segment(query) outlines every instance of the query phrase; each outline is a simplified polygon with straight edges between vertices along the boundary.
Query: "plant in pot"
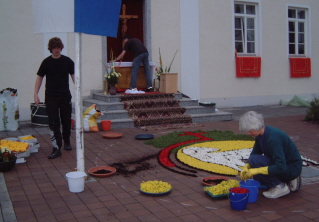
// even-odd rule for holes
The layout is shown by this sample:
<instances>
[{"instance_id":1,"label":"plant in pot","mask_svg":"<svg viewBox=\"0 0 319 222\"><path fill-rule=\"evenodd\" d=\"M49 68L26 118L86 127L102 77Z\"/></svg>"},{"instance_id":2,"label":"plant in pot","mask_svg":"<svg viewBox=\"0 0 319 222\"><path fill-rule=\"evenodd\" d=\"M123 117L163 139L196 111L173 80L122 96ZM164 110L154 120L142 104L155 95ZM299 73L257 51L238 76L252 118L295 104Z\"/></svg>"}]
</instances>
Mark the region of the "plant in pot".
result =
<instances>
[{"instance_id":1,"label":"plant in pot","mask_svg":"<svg viewBox=\"0 0 319 222\"><path fill-rule=\"evenodd\" d=\"M16 162L16 158L15 154L5 147L2 147L0 150L0 172L5 172L11 170L14 166Z\"/></svg>"},{"instance_id":2,"label":"plant in pot","mask_svg":"<svg viewBox=\"0 0 319 222\"><path fill-rule=\"evenodd\" d=\"M178 50L177 49L170 64L168 67L163 68L163 64L160 48L159 50L159 58L160 62L159 63L159 67L156 67L155 72L156 78L154 81L155 88L159 91L166 93L176 93L177 91L177 73L170 73L170 70ZM156 80L159 86L160 87L156 87Z\"/></svg>"},{"instance_id":3,"label":"plant in pot","mask_svg":"<svg viewBox=\"0 0 319 222\"><path fill-rule=\"evenodd\" d=\"M105 64L104 65L106 72L105 76L104 74L105 79L107 82L109 86L109 92L111 95L115 95L116 94L116 90L115 85L119 83L119 78L121 75L120 73L116 72L116 66L115 64L116 62L113 56L113 52L111 49L111 54L110 56L111 60L109 63ZM106 88L106 86L103 87ZM106 89L103 90L106 91Z\"/></svg>"},{"instance_id":4,"label":"plant in pot","mask_svg":"<svg viewBox=\"0 0 319 222\"><path fill-rule=\"evenodd\" d=\"M160 80L160 75L163 73L169 73L174 60L178 50L177 49L169 66L170 67L167 67L163 68L163 64L161 55L160 48L159 49L159 67L156 67L155 72L155 74L157 79Z\"/></svg>"}]
</instances>

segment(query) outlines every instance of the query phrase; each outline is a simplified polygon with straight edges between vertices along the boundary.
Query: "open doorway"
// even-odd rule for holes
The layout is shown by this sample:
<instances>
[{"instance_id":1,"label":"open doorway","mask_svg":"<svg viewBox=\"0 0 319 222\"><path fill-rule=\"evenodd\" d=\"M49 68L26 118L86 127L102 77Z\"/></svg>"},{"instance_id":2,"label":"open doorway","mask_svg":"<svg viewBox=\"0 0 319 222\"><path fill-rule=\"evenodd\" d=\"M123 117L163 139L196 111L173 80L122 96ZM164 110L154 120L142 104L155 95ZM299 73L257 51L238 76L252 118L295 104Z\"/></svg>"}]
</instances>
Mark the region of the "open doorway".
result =
<instances>
[{"instance_id":1,"label":"open doorway","mask_svg":"<svg viewBox=\"0 0 319 222\"><path fill-rule=\"evenodd\" d=\"M122 0L122 5L120 13L121 18L120 18L118 27L117 38L108 37L106 38L107 44L106 42L107 50L107 61L110 61L110 53L112 49L114 57L119 55L123 51L122 41L122 37L124 33L128 34L133 38L139 38L144 44L144 39L143 20L144 22L143 11L144 6L143 4L144 0ZM133 55L129 52L127 52L124 57L123 61L133 61Z\"/></svg>"}]
</instances>

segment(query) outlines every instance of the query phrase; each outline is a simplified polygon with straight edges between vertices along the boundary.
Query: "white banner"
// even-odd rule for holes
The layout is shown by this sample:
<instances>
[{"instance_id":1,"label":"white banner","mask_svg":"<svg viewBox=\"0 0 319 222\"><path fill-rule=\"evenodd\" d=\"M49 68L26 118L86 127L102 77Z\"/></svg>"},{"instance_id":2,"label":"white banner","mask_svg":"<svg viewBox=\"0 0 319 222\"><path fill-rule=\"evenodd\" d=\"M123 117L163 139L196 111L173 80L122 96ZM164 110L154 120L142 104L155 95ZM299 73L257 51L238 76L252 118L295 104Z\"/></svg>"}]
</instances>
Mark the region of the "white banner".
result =
<instances>
[{"instance_id":1,"label":"white banner","mask_svg":"<svg viewBox=\"0 0 319 222\"><path fill-rule=\"evenodd\" d=\"M34 32L37 33L60 32L74 32L74 0L33 0L33 10L34 28Z\"/></svg>"}]
</instances>

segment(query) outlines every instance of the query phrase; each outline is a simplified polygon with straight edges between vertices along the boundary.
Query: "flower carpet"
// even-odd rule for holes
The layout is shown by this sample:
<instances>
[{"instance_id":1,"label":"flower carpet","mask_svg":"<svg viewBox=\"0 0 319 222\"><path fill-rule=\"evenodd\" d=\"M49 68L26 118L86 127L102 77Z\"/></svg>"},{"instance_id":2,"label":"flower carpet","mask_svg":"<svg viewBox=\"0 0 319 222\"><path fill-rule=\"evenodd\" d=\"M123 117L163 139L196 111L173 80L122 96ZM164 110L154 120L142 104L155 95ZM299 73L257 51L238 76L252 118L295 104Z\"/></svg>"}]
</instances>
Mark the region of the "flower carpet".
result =
<instances>
[{"instance_id":1,"label":"flower carpet","mask_svg":"<svg viewBox=\"0 0 319 222\"><path fill-rule=\"evenodd\" d=\"M231 131L219 131L215 130L206 132L200 131L192 132L188 131L184 132L174 132L146 142L144 143L149 144L161 149L158 154L158 162L164 167L175 172L191 176L197 177L197 170L202 170L218 174L238 176L238 173L245 164L244 160L248 158L254 144L254 138L250 136L242 134L235 134Z\"/></svg>"}]
</instances>

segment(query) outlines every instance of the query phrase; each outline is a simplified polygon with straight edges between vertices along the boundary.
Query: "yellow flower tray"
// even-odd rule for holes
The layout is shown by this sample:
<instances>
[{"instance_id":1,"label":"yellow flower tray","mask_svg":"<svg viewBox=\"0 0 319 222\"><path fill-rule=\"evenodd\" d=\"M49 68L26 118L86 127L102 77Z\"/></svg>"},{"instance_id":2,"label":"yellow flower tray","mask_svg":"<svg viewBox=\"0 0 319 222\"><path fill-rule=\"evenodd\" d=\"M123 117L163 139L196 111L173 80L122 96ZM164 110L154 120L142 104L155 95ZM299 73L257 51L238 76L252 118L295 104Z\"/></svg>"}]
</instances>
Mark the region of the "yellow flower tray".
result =
<instances>
[{"instance_id":1,"label":"yellow flower tray","mask_svg":"<svg viewBox=\"0 0 319 222\"><path fill-rule=\"evenodd\" d=\"M204 186L204 190L208 195L215 199L223 199L227 197L228 197L229 193L225 194L215 195L211 193L211 192L207 190L205 191L205 187ZM208 187L212 187L210 186L205 186Z\"/></svg>"}]
</instances>

